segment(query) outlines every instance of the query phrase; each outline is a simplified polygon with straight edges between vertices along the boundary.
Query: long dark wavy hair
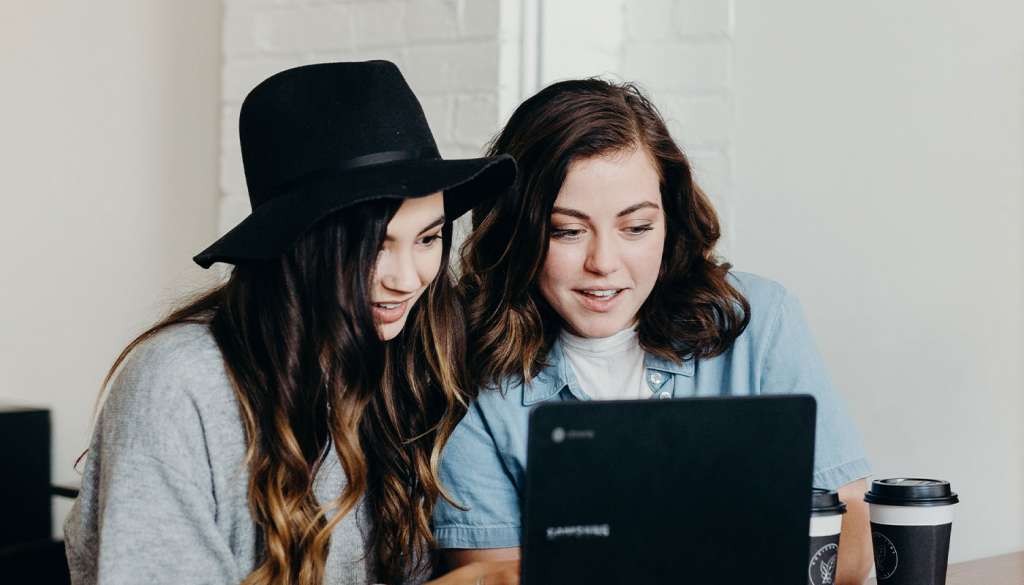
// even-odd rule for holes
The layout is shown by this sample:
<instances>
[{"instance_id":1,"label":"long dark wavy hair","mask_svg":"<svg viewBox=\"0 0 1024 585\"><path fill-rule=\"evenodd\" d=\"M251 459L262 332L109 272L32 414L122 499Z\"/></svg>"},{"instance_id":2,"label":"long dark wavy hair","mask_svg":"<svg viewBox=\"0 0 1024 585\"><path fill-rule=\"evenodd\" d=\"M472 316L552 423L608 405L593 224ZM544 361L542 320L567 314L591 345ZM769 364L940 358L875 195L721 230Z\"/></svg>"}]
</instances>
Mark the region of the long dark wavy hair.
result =
<instances>
[{"instance_id":1,"label":"long dark wavy hair","mask_svg":"<svg viewBox=\"0 0 1024 585\"><path fill-rule=\"evenodd\" d=\"M720 237L720 224L708 197L695 183L688 160L671 137L659 112L637 86L593 79L556 82L522 103L490 146L488 155L511 154L519 164L519 179L509 195L499 198L493 206L473 210L473 231L463 246L460 286L467 301L472 370L476 384L495 386L510 378L526 381L538 374L563 323L541 295L536 284L548 250L551 209L572 162L634 148L644 148L656 163L667 226L665 244L659 279L638 314L638 339L645 351L677 361L713 357L726 351L749 323L749 302L726 278L731 266L715 257L713 249Z\"/></svg>"},{"instance_id":2,"label":"long dark wavy hair","mask_svg":"<svg viewBox=\"0 0 1024 585\"><path fill-rule=\"evenodd\" d=\"M372 523L369 552L377 580L393 584L426 570L434 543L429 522L437 497L444 497L437 473L440 451L467 408L469 386L465 372L465 322L448 269L451 223L443 227L443 260L437 277L413 307L401 335L386 343L379 339L371 312L372 272L389 223L402 201L385 199L349 207L319 222L288 251L275 260L238 264L226 283L187 303L131 342L118 357L107 376L104 387L133 348L176 323L207 323L220 349L236 394L247 438L248 496L251 514L260 531L263 549L257 568L244 580L244 585L321 585L332 528L364 498ZM321 506L314 493L314 478L331 449L337 454L348 482L333 504Z\"/></svg>"}]
</instances>

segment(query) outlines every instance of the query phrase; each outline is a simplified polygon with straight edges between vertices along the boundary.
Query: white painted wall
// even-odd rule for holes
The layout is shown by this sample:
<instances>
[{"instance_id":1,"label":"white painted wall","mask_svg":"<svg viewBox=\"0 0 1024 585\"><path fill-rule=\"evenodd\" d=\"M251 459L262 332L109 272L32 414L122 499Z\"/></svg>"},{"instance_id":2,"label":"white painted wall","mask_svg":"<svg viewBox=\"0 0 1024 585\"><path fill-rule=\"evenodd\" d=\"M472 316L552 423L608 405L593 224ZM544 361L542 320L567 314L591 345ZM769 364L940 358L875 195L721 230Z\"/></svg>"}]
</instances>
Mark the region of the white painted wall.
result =
<instances>
[{"instance_id":1,"label":"white painted wall","mask_svg":"<svg viewBox=\"0 0 1024 585\"><path fill-rule=\"evenodd\" d=\"M963 499L953 531L952 560L968 559L1024 548L1024 319L1022 269L1024 265L1024 35L1024 4L1010 0L821 2L814 0L735 0L735 262L739 267L777 278L800 295L837 384L849 399L878 476L914 475L949 479Z\"/></svg>"},{"instance_id":2,"label":"white painted wall","mask_svg":"<svg viewBox=\"0 0 1024 585\"><path fill-rule=\"evenodd\" d=\"M53 477L58 482L75 485L79 479L71 464L88 444L93 408L103 376L123 345L164 312L182 290L203 285L205 274L189 259L213 239L216 224L220 22L220 5L203 0L148 2L117 0L95 2L19 0L5 3L0 25L0 69L4 75L0 127L0 158L3 174L0 250L4 274L0 279L0 401L51 407L54 438ZM66 507L60 506L54 522L59 526Z\"/></svg>"}]
</instances>

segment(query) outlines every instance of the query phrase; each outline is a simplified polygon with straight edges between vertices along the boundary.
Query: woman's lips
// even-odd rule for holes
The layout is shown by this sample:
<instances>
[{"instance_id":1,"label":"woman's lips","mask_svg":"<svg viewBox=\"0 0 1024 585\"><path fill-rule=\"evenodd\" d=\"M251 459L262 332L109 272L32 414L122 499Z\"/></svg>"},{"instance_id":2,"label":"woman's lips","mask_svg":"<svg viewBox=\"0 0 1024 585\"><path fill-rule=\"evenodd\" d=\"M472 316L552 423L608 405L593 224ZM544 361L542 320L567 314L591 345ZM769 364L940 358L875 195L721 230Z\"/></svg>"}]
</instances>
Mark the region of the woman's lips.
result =
<instances>
[{"instance_id":1,"label":"woman's lips","mask_svg":"<svg viewBox=\"0 0 1024 585\"><path fill-rule=\"evenodd\" d=\"M372 304L372 312L376 321L381 324L389 324L398 321L404 314L409 301L375 303Z\"/></svg>"},{"instance_id":2,"label":"woman's lips","mask_svg":"<svg viewBox=\"0 0 1024 585\"><path fill-rule=\"evenodd\" d=\"M573 291L584 307L589 311L602 313L611 311L616 307L620 300L629 289L574 289Z\"/></svg>"}]
</instances>

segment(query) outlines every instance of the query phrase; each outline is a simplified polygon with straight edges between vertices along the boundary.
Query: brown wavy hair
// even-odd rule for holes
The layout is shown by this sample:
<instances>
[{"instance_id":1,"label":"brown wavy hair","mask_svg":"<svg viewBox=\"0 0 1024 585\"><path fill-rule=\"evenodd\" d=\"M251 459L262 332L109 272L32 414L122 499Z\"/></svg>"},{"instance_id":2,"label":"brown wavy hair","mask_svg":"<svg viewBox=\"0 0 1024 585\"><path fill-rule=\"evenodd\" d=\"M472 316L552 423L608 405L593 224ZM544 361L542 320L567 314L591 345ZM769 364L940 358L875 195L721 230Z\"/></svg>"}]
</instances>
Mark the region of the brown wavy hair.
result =
<instances>
[{"instance_id":1,"label":"brown wavy hair","mask_svg":"<svg viewBox=\"0 0 1024 585\"><path fill-rule=\"evenodd\" d=\"M238 264L226 283L190 301L138 337L125 348L108 373L104 387L133 348L175 323L207 323L218 345L236 393L247 438L248 496L251 514L260 531L261 556L257 568L243 580L244 585L318 585L322 582L331 533L336 524L364 498L372 521L369 552L377 580L392 583L429 570L430 551L435 547L429 524L434 504L443 493L438 476L438 460L443 446L467 408L469 387L465 371L465 323L447 264L452 231L450 222L443 227L443 260L437 277L413 307L401 335L386 343L379 339L370 308L372 273L389 222L402 201L382 200L349 207L318 223L289 251L275 260ZM337 454L348 482L331 505L321 506L314 493L314 478L331 449Z\"/></svg>"},{"instance_id":2,"label":"brown wavy hair","mask_svg":"<svg viewBox=\"0 0 1024 585\"><path fill-rule=\"evenodd\" d=\"M509 379L527 381L538 374L563 322L543 298L536 285L548 249L551 211L572 162L642 147L656 163L667 226L664 252L658 281L638 313L638 338L645 351L677 361L713 357L726 351L749 323L749 302L726 278L731 266L713 255L720 233L719 220L707 196L694 181L688 160L670 135L659 112L637 86L592 79L561 81L545 88L518 107L503 130L490 144L488 155L507 153L518 159L519 179L509 193L489 207L473 210L473 230L463 247L460 286L467 301L472 370L476 384L496 386Z\"/></svg>"}]
</instances>

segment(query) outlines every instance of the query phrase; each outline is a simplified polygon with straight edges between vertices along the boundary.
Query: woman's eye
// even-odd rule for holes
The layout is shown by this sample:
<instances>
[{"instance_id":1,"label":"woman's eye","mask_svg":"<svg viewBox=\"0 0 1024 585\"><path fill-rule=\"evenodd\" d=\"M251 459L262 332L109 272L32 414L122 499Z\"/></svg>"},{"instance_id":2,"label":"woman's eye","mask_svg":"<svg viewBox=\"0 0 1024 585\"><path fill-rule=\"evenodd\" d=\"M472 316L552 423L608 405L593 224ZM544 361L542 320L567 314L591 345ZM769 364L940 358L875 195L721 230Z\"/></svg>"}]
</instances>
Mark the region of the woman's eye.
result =
<instances>
[{"instance_id":1,"label":"woman's eye","mask_svg":"<svg viewBox=\"0 0 1024 585\"><path fill-rule=\"evenodd\" d=\"M438 242L442 240L442 236L439 234L433 234L435 235L425 236L419 240L419 244L428 247L430 247L434 245Z\"/></svg>"},{"instance_id":2,"label":"woman's eye","mask_svg":"<svg viewBox=\"0 0 1024 585\"><path fill-rule=\"evenodd\" d=\"M653 226L649 224L645 224L647 225L633 226L628 227L624 230L630 235L641 235L644 233L652 230Z\"/></svg>"},{"instance_id":3,"label":"woman's eye","mask_svg":"<svg viewBox=\"0 0 1024 585\"><path fill-rule=\"evenodd\" d=\"M579 238L584 231L581 229L567 229L551 228L551 237L555 239L564 240L574 240Z\"/></svg>"}]
</instances>

